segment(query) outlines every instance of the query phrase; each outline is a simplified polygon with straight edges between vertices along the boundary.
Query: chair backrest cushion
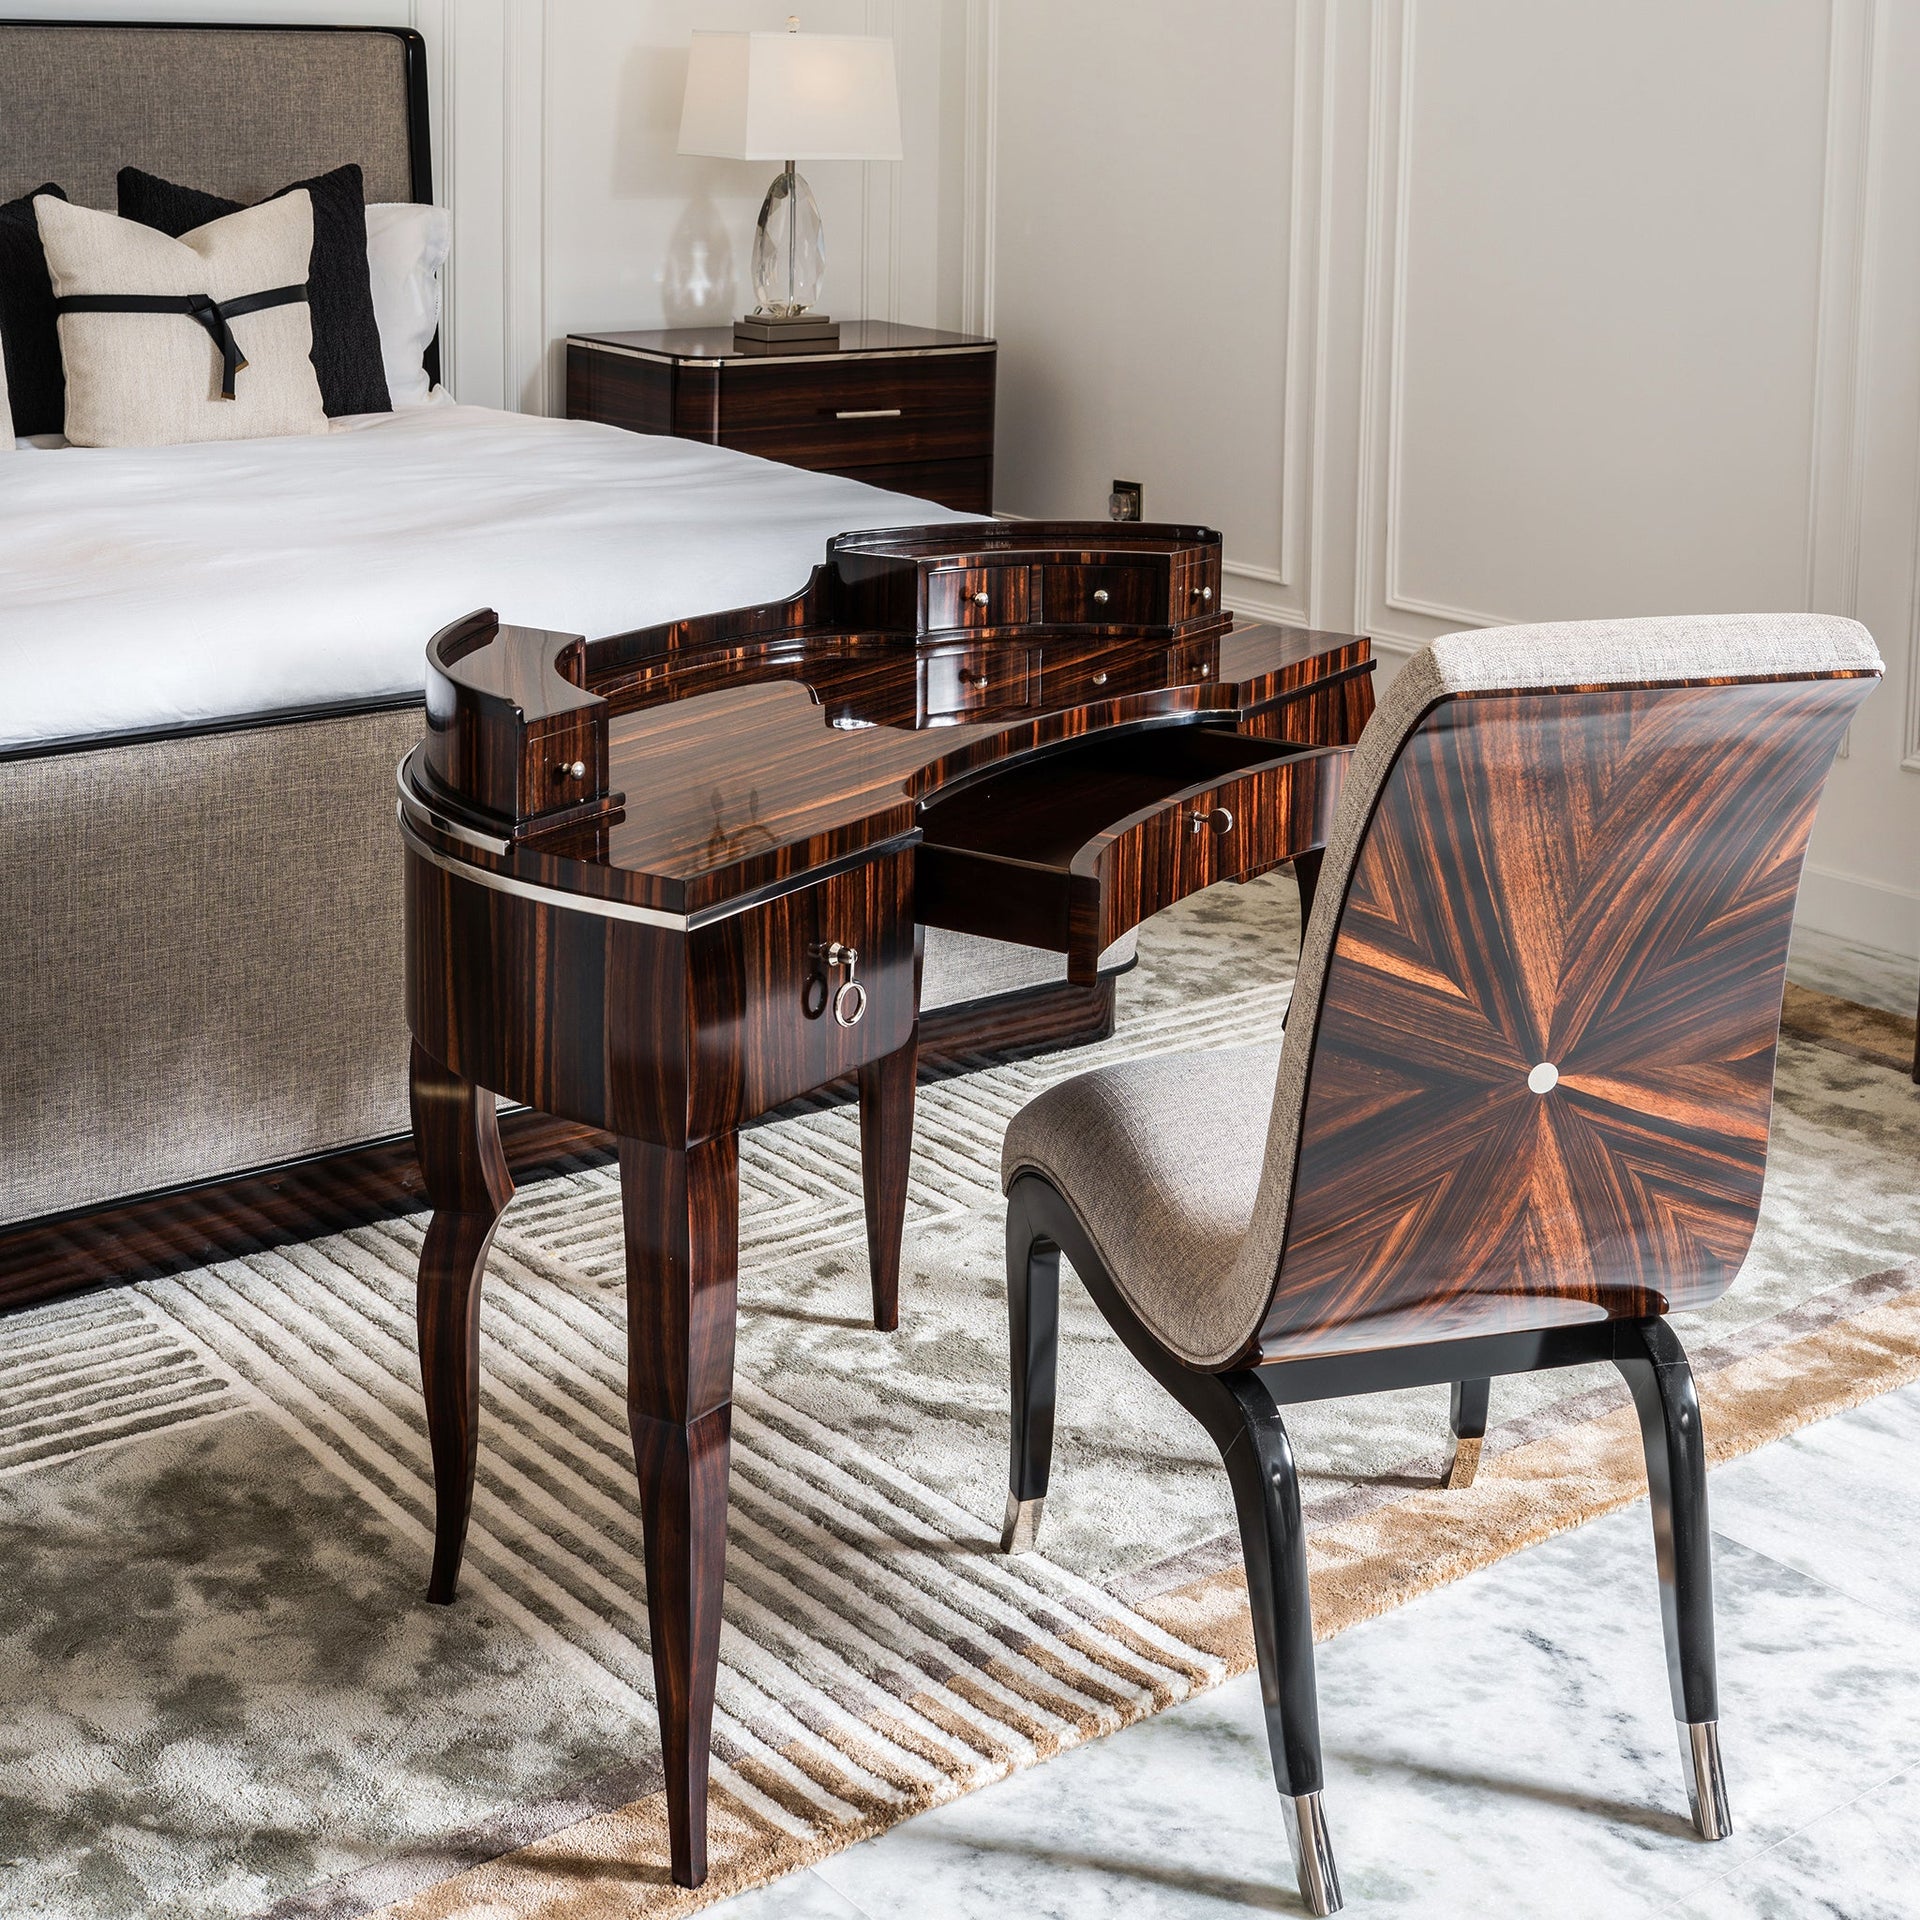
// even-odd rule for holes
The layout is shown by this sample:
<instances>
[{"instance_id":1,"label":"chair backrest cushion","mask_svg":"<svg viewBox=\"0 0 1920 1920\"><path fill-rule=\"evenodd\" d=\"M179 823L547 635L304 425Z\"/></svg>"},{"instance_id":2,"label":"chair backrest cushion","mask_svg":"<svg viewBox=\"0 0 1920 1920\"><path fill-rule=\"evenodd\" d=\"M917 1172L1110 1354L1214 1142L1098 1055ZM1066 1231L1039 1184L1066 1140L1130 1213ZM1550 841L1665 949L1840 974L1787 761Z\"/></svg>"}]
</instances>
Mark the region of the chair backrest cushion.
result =
<instances>
[{"instance_id":1,"label":"chair backrest cushion","mask_svg":"<svg viewBox=\"0 0 1920 1920\"><path fill-rule=\"evenodd\" d=\"M1846 724L1882 669L1872 638L1856 622L1816 615L1751 615L1551 624L1460 633L1434 643L1400 671L1355 752L1305 938L1254 1217L1204 1364L1301 1352L1345 1351L1683 1309L1718 1297L1746 1257L1763 1183L1786 952L1804 850L1826 774Z\"/></svg>"}]
</instances>

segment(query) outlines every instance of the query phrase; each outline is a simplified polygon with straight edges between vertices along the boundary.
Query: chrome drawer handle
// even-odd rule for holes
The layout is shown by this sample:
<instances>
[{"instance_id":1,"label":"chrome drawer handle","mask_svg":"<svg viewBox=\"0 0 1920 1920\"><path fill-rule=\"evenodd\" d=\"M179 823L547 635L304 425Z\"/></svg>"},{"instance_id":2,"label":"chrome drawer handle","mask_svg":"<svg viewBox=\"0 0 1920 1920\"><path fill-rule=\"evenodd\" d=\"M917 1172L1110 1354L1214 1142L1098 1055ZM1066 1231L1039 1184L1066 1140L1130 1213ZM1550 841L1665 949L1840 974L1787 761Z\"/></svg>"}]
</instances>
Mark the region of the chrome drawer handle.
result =
<instances>
[{"instance_id":1,"label":"chrome drawer handle","mask_svg":"<svg viewBox=\"0 0 1920 1920\"><path fill-rule=\"evenodd\" d=\"M852 409L836 410L835 418L843 420L897 418L901 417L903 410L897 406L892 408Z\"/></svg>"},{"instance_id":2,"label":"chrome drawer handle","mask_svg":"<svg viewBox=\"0 0 1920 1920\"><path fill-rule=\"evenodd\" d=\"M990 603L990 592L986 589L982 589L975 592L972 597L975 604L984 607Z\"/></svg>"},{"instance_id":3,"label":"chrome drawer handle","mask_svg":"<svg viewBox=\"0 0 1920 1920\"><path fill-rule=\"evenodd\" d=\"M850 1028L860 1023L867 1006L867 989L854 977L859 957L857 949L835 941L818 950L827 969L845 966L847 978L833 995L831 1004L836 1024L843 1028Z\"/></svg>"},{"instance_id":4,"label":"chrome drawer handle","mask_svg":"<svg viewBox=\"0 0 1920 1920\"><path fill-rule=\"evenodd\" d=\"M989 677L987 672L962 666L958 670L958 678L963 684L980 685L987 684Z\"/></svg>"},{"instance_id":5,"label":"chrome drawer handle","mask_svg":"<svg viewBox=\"0 0 1920 1920\"><path fill-rule=\"evenodd\" d=\"M1190 833L1199 834L1211 829L1217 834L1223 836L1233 831L1234 817L1231 811L1222 805L1206 811L1195 810L1189 813Z\"/></svg>"},{"instance_id":6,"label":"chrome drawer handle","mask_svg":"<svg viewBox=\"0 0 1920 1920\"><path fill-rule=\"evenodd\" d=\"M1092 597L1095 604L1104 605L1108 603L1110 596L1108 590L1101 588L1095 590Z\"/></svg>"},{"instance_id":7,"label":"chrome drawer handle","mask_svg":"<svg viewBox=\"0 0 1920 1920\"><path fill-rule=\"evenodd\" d=\"M1213 596L1213 590L1209 587L1195 587L1192 591L1195 596L1200 598L1205 602L1210 602Z\"/></svg>"},{"instance_id":8,"label":"chrome drawer handle","mask_svg":"<svg viewBox=\"0 0 1920 1920\"><path fill-rule=\"evenodd\" d=\"M1094 673L1091 677L1091 684L1097 687L1105 686L1108 682L1109 676L1105 670Z\"/></svg>"}]
</instances>

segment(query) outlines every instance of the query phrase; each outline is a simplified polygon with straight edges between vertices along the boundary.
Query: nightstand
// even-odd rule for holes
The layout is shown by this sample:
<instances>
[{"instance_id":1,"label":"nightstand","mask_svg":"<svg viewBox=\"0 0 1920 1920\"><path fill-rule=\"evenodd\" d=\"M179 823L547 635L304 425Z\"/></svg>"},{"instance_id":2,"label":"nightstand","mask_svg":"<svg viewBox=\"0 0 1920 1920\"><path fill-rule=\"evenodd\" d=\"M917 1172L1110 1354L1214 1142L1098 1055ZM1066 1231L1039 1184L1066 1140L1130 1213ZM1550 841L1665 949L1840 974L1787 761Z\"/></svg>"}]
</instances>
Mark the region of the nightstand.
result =
<instances>
[{"instance_id":1,"label":"nightstand","mask_svg":"<svg viewBox=\"0 0 1920 1920\"><path fill-rule=\"evenodd\" d=\"M575 335L568 338L567 417L708 442L815 470L834 472L964 511L991 512L996 348L991 339L872 321L843 322L838 347L816 352L755 353L736 348L731 328Z\"/></svg>"}]
</instances>

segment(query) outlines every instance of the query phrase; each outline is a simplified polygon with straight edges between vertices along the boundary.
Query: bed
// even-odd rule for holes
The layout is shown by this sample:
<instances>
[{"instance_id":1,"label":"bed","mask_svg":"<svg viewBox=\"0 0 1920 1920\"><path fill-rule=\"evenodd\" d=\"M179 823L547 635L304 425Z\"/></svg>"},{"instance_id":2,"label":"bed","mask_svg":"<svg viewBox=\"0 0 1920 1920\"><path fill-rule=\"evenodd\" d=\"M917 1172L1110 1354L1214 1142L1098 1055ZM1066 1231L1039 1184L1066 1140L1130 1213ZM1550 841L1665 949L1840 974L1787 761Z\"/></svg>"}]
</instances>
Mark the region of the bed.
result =
<instances>
[{"instance_id":1,"label":"bed","mask_svg":"<svg viewBox=\"0 0 1920 1920\"><path fill-rule=\"evenodd\" d=\"M346 1215L404 1200L407 1040L401 1000L401 866L392 815L395 764L418 738L424 643L436 628L485 601L511 619L596 635L797 592L836 532L961 518L907 497L682 441L461 406L441 403L337 423L327 435L132 450L23 446L0 462L0 799L12 832L0 909L10 1005L0 1053L0 1302L112 1275L151 1272L313 1227L317 1216L262 1212L262 1169L345 1165ZM420 41L401 29L0 25L0 200L58 178L76 201L111 206L115 166L137 163L245 200L350 158L364 166L367 199L430 199ZM1058 979L1059 958L953 936L929 946L928 1006L971 1003Z\"/></svg>"}]
</instances>

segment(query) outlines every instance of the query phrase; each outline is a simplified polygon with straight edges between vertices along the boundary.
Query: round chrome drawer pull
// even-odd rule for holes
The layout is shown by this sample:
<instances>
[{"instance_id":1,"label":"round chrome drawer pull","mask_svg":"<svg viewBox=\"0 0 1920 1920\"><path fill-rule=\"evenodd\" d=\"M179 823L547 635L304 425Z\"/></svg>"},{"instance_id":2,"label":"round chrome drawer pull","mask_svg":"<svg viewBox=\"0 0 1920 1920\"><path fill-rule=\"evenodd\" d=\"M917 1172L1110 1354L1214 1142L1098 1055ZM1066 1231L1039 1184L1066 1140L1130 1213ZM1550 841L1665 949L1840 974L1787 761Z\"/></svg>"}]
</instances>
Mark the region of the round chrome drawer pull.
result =
<instances>
[{"instance_id":1,"label":"round chrome drawer pull","mask_svg":"<svg viewBox=\"0 0 1920 1920\"><path fill-rule=\"evenodd\" d=\"M985 671L963 666L958 669L957 677L963 684L974 685L986 685L990 676Z\"/></svg>"},{"instance_id":2,"label":"round chrome drawer pull","mask_svg":"<svg viewBox=\"0 0 1920 1920\"><path fill-rule=\"evenodd\" d=\"M831 1002L834 1020L841 1028L851 1028L860 1022L866 1010L868 998L866 988L854 978L859 958L857 949L836 941L816 950L826 969L846 968L847 978L832 995Z\"/></svg>"},{"instance_id":3,"label":"round chrome drawer pull","mask_svg":"<svg viewBox=\"0 0 1920 1920\"><path fill-rule=\"evenodd\" d=\"M577 760L569 764L563 764L555 768L555 778L583 779L587 770L584 761Z\"/></svg>"},{"instance_id":4,"label":"round chrome drawer pull","mask_svg":"<svg viewBox=\"0 0 1920 1920\"><path fill-rule=\"evenodd\" d=\"M1101 588L1095 590L1092 597L1095 604L1104 605L1108 603L1110 596L1108 590Z\"/></svg>"},{"instance_id":5,"label":"round chrome drawer pull","mask_svg":"<svg viewBox=\"0 0 1920 1920\"><path fill-rule=\"evenodd\" d=\"M1213 590L1209 587L1195 587L1192 591L1195 597L1199 597L1205 602L1210 602L1213 596Z\"/></svg>"},{"instance_id":6,"label":"round chrome drawer pull","mask_svg":"<svg viewBox=\"0 0 1920 1920\"><path fill-rule=\"evenodd\" d=\"M1223 836L1233 831L1234 817L1230 809L1222 805L1205 811L1196 810L1189 813L1190 833L1199 834L1210 829L1218 835Z\"/></svg>"},{"instance_id":7,"label":"round chrome drawer pull","mask_svg":"<svg viewBox=\"0 0 1920 1920\"><path fill-rule=\"evenodd\" d=\"M1091 676L1091 684L1097 687L1105 686L1108 682L1109 676L1106 671L1098 671Z\"/></svg>"},{"instance_id":8,"label":"round chrome drawer pull","mask_svg":"<svg viewBox=\"0 0 1920 1920\"><path fill-rule=\"evenodd\" d=\"M973 596L974 603L983 607L990 603L990 592L986 589L982 589L975 592Z\"/></svg>"}]
</instances>

